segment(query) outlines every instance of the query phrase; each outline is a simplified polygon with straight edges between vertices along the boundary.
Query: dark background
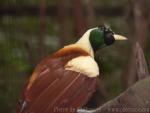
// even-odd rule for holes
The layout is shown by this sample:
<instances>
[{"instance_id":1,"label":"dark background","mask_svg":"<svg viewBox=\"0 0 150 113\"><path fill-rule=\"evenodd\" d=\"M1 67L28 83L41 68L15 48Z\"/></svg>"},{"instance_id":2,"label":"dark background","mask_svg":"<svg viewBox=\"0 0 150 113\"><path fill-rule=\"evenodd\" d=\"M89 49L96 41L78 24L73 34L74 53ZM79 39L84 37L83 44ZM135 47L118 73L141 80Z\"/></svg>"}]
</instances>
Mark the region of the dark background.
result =
<instances>
[{"instance_id":1,"label":"dark background","mask_svg":"<svg viewBox=\"0 0 150 113\"><path fill-rule=\"evenodd\" d=\"M126 36L129 40L125 42L117 42L111 46L98 51L95 56L95 58L99 65L100 69L100 79L98 82L98 91L94 95L90 102L86 105L89 107L96 107L111 99L115 97L127 88L136 82L137 78L135 70L135 66L134 61L135 57L133 54L135 42L138 41L143 49L147 62L149 69L150 67L150 38L149 34L150 18L150 0L0 0L0 113L10 113L14 112L17 100L19 99L19 96L25 82L29 77L31 75L34 68L37 64L42 59L47 56L61 48L65 45L72 43L78 40L87 29L94 27L96 27L101 24L104 23L111 26L112 30L117 33Z\"/></svg>"}]
</instances>

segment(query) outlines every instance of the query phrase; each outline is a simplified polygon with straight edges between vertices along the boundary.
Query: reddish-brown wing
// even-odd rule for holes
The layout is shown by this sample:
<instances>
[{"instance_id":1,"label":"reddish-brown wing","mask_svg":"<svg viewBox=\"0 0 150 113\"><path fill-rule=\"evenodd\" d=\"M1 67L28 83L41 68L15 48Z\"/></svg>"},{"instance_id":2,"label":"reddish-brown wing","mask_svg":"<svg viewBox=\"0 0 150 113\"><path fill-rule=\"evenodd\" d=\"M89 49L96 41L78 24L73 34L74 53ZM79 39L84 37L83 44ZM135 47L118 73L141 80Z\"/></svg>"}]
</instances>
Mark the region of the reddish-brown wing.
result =
<instances>
[{"instance_id":1,"label":"reddish-brown wing","mask_svg":"<svg viewBox=\"0 0 150 113\"><path fill-rule=\"evenodd\" d=\"M24 92L23 98L20 105L18 105L17 113L73 113L77 110L76 109L84 105L89 99L91 95L94 91L95 90L96 78L89 78L85 75L76 72L70 71L64 69L64 65L70 60L75 57L84 55L88 55L87 53L80 49L75 49L71 50L70 49L71 54L67 54L70 52L59 52L48 58L38 65L33 74Z\"/></svg>"}]
</instances>

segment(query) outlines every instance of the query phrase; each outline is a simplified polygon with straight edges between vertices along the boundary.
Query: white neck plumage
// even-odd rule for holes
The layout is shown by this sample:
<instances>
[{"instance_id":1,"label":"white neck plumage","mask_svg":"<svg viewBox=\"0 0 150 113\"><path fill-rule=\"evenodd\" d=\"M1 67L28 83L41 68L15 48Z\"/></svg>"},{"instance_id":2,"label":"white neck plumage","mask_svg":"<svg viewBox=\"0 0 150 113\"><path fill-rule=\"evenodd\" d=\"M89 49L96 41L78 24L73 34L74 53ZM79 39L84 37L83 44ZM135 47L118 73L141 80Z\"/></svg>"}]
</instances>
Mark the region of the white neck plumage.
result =
<instances>
[{"instance_id":1,"label":"white neck plumage","mask_svg":"<svg viewBox=\"0 0 150 113\"><path fill-rule=\"evenodd\" d=\"M81 56L74 58L68 62L65 66L65 69L68 70L74 71L80 73L81 73L89 77L97 77L99 74L99 69L97 64L94 59L94 52L89 39L90 33L93 29L89 29L75 44L72 45L78 46L80 47L86 51L91 55L89 56Z\"/></svg>"},{"instance_id":2,"label":"white neck plumage","mask_svg":"<svg viewBox=\"0 0 150 113\"><path fill-rule=\"evenodd\" d=\"M90 29L85 33L84 34L76 43L77 44L79 44L83 49L89 53L90 53L91 56L94 57L94 52L89 40L90 32L94 29L96 29L94 28L92 29Z\"/></svg>"}]
</instances>

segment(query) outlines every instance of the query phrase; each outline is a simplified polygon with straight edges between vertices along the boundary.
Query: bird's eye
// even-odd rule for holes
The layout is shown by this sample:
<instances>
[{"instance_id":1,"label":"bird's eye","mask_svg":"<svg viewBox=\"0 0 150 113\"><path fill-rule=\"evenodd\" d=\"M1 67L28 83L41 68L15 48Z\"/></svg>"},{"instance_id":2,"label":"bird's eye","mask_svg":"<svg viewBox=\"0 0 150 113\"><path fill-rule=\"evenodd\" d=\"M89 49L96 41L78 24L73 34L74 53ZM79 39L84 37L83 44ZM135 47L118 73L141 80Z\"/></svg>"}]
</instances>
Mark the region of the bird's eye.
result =
<instances>
[{"instance_id":1,"label":"bird's eye","mask_svg":"<svg viewBox=\"0 0 150 113\"><path fill-rule=\"evenodd\" d=\"M104 38L106 45L110 45L114 43L115 41L115 37L114 39L113 33L109 32L110 33L106 33Z\"/></svg>"}]
</instances>

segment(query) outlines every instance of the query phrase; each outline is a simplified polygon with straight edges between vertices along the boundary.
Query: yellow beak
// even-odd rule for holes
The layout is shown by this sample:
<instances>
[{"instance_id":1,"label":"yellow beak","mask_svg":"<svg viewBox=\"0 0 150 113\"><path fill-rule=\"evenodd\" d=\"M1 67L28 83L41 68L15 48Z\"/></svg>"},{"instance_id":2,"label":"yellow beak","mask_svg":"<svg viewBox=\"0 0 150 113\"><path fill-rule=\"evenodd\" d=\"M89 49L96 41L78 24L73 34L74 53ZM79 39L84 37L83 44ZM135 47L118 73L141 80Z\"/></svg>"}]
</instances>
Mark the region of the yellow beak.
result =
<instances>
[{"instance_id":1,"label":"yellow beak","mask_svg":"<svg viewBox=\"0 0 150 113\"><path fill-rule=\"evenodd\" d=\"M116 40L129 40L125 37L117 34L114 34L115 41Z\"/></svg>"}]
</instances>

